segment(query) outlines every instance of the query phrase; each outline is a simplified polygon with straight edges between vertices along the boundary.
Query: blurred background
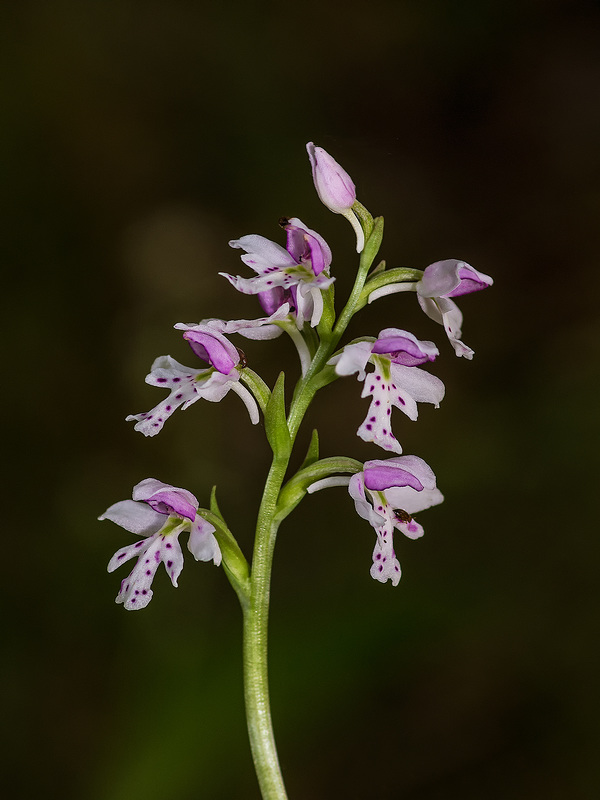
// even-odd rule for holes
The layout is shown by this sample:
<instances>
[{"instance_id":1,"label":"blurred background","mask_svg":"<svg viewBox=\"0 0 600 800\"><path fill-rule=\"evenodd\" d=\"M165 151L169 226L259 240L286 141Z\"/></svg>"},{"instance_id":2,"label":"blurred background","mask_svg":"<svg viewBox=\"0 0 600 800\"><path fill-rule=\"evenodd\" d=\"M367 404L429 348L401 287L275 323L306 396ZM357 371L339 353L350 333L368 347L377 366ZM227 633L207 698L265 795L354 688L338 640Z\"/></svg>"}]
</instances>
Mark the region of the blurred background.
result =
<instances>
[{"instance_id":1,"label":"blurred background","mask_svg":"<svg viewBox=\"0 0 600 800\"><path fill-rule=\"evenodd\" d=\"M132 540L121 528L95 518L148 475L192 490L204 506L217 483L221 508L247 555L269 455L261 426L253 427L235 395L175 414L158 438L146 441L123 418L154 406L163 395L143 380L155 356L167 353L187 364L194 360L173 323L260 316L257 301L237 294L217 272L247 273L227 240L252 232L283 242L277 218L296 214L331 243L339 300L352 285L357 261L349 225L319 204L304 145L310 139L330 152L354 178L361 203L387 220L381 255L392 266L424 267L437 259L460 257L496 279L493 289L461 299L464 340L477 352L472 363L454 357L441 329L423 315L411 295L386 297L354 318L350 337L397 325L438 343L442 354L432 369L448 387L441 409L423 407L417 424L396 413L395 429L406 453L418 453L434 467L447 502L421 516L427 534L421 541L396 541L404 576L396 589L368 577L374 536L342 488L307 498L281 529L275 558L270 635L272 706L281 760L291 799L369 798L419 800L590 800L598 796L597 665L597 400L600 347L598 256L600 248L600 10L596 3L543 0L319 2L295 5L151 0L23 0L2 6L2 129L5 364L16 372L6 376L3 447L11 513L4 531L12 557L2 579L2 781L8 797L74 800L258 800L243 716L240 609L221 569L188 559L175 591L161 569L151 605L138 615L113 603L122 575L105 573L112 552ZM323 454L377 459L381 451L354 436L366 410L358 382L347 378L319 395L298 448L306 446L311 424L320 430ZM291 383L296 373L295 350L283 339L265 343L241 342L251 366L270 383L283 366Z\"/></svg>"}]
</instances>

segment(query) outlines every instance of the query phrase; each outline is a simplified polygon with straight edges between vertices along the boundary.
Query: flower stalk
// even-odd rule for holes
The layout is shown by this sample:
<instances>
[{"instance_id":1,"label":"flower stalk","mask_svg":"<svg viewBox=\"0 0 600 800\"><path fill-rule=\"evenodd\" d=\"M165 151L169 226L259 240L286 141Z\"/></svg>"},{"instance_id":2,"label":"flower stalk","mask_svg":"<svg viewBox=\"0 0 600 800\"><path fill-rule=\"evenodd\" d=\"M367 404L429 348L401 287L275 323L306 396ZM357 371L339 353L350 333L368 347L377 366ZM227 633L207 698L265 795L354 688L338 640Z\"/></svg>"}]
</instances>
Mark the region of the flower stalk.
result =
<instances>
[{"instance_id":1,"label":"flower stalk","mask_svg":"<svg viewBox=\"0 0 600 800\"><path fill-rule=\"evenodd\" d=\"M247 722L251 750L263 800L285 800L287 796L279 764L271 716L268 680L268 624L272 562L278 526L274 520L278 494L287 468L289 456L279 457L275 455L266 482L258 517L250 581L249 603L243 610L243 654L244 692Z\"/></svg>"}]
</instances>

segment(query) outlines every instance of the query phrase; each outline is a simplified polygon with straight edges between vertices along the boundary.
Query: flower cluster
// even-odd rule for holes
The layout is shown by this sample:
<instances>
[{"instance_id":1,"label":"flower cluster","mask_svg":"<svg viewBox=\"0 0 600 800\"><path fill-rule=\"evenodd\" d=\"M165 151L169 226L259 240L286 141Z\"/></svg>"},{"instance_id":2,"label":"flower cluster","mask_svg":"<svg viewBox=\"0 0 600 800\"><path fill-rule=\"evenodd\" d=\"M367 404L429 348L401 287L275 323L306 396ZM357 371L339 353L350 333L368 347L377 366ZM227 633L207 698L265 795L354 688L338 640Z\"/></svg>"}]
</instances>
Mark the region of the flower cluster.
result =
<instances>
[{"instance_id":1,"label":"flower cluster","mask_svg":"<svg viewBox=\"0 0 600 800\"><path fill-rule=\"evenodd\" d=\"M443 326L456 355L471 359L474 352L461 341L462 315L453 299L491 286L492 279L461 260L440 260L423 269L371 267L382 241L383 219L373 217L356 199L356 187L347 172L324 150L310 142L307 147L315 188L324 206L351 222L361 263L350 299L336 322L333 301L332 251L322 236L295 217L279 220L285 235L285 246L254 233L229 241L230 247L242 251L241 262L256 274L249 277L220 272L238 292L256 296L265 317L239 320L204 319L197 323L175 324L201 365L188 368L167 354L155 360L145 382L170 393L149 411L128 416L137 430L149 438L157 434L177 408L184 410L201 398L218 403L232 390L243 402L254 425L263 414L268 439L276 456L288 463L298 424L316 390L339 377L356 374L370 405L356 435L395 456L367 462L350 477L338 475L342 462L316 459L308 472L297 472L296 483L302 483L300 495L339 484L346 485L360 517L368 521L376 535L371 574L377 581L398 583L401 573L393 542L394 530L414 540L424 533L413 515L443 501L432 470L419 456L405 455L392 427L393 408L401 411L411 420L417 420L419 402L439 407L446 391L443 382L424 368L440 355L436 345L398 327L383 328L376 336L364 336L336 349L351 317L365 304L398 292L413 292L426 315ZM184 561L178 538L182 532L189 532L188 548L197 560L224 562L230 579L235 570L218 544L223 533L212 510L202 509L192 493L148 478L135 486L132 499L114 504L101 516L144 538L119 550L109 562L109 571L137 555L137 563L122 585L116 600L130 610L145 607L152 596L151 583L161 561L175 586ZM301 373L288 418L283 405L283 391L272 390L249 368L245 354L228 338L237 335L256 341L274 338L285 333L291 338L300 358ZM283 489L276 510L283 518L289 511L282 499L293 494Z\"/></svg>"}]
</instances>

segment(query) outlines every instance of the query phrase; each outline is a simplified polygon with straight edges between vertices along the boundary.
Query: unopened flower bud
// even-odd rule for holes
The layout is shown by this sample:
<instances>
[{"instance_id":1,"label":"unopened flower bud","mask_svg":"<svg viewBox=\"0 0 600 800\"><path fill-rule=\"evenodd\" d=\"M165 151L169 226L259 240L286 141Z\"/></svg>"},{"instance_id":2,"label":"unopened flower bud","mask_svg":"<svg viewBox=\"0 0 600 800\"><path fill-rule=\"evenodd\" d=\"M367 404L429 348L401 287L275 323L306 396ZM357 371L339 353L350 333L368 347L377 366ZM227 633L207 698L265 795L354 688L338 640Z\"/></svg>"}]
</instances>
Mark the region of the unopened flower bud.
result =
<instances>
[{"instance_id":1,"label":"unopened flower bud","mask_svg":"<svg viewBox=\"0 0 600 800\"><path fill-rule=\"evenodd\" d=\"M351 208L356 199L355 185L346 171L340 166L336 160L321 147L317 147L310 141L306 146L311 164L314 183L320 199L326 207L335 213L342 213Z\"/></svg>"},{"instance_id":2,"label":"unopened flower bud","mask_svg":"<svg viewBox=\"0 0 600 800\"><path fill-rule=\"evenodd\" d=\"M356 192L354 183L346 171L340 166L336 160L323 149L310 142L306 145L311 165L314 184L319 197L323 204L332 211L346 217L354 229L357 239L357 252L362 252L365 242L365 235L359 219L353 208L356 201Z\"/></svg>"}]
</instances>

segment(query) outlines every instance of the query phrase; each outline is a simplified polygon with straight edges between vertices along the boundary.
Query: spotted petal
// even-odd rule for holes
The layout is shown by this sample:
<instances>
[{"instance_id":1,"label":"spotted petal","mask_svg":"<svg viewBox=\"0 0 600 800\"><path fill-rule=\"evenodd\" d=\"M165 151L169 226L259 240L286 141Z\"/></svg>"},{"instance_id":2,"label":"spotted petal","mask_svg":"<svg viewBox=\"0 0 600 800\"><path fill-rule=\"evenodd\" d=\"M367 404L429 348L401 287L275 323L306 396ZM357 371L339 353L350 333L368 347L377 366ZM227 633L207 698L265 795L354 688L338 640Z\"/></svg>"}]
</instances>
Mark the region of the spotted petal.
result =
<instances>
[{"instance_id":1,"label":"spotted petal","mask_svg":"<svg viewBox=\"0 0 600 800\"><path fill-rule=\"evenodd\" d=\"M260 235L250 234L229 242L229 247L246 250L246 254L241 256L242 261L260 275L296 265L297 261L285 248Z\"/></svg>"},{"instance_id":2,"label":"spotted petal","mask_svg":"<svg viewBox=\"0 0 600 800\"><path fill-rule=\"evenodd\" d=\"M431 402L437 407L443 397L444 389L443 383L436 377L416 367L407 367L389 362L385 357L373 356L371 360L375 367L374 371L366 376L361 397L373 396L366 418L356 434L363 440L376 443L385 450L401 453L402 449L391 428L391 413L394 406L400 409L412 420L416 420L418 416L417 402Z\"/></svg>"},{"instance_id":3,"label":"spotted petal","mask_svg":"<svg viewBox=\"0 0 600 800\"><path fill-rule=\"evenodd\" d=\"M401 577L401 569L400 564L395 554L393 542L393 526L390 519L386 519L385 524L376 528L377 539L373 552L373 563L370 570L371 577L380 582L384 583L391 580L393 586L397 586Z\"/></svg>"},{"instance_id":4,"label":"spotted petal","mask_svg":"<svg viewBox=\"0 0 600 800\"><path fill-rule=\"evenodd\" d=\"M137 421L134 429L146 436L153 436L160 432L165 422L177 408L182 407L186 408L201 397L196 393L196 380L203 375L210 375L213 370L196 370L186 367L167 355L159 357L153 362L151 372L144 378L147 384L171 389L170 395L149 411L127 416L125 421Z\"/></svg>"},{"instance_id":5,"label":"spotted petal","mask_svg":"<svg viewBox=\"0 0 600 800\"><path fill-rule=\"evenodd\" d=\"M108 568L109 573L133 557L138 556L138 560L128 577L122 581L120 590L115 600L116 603L123 603L126 610L135 610L143 608L148 605L153 595L151 585L160 563L164 564L173 586L177 587L177 580L183 567L183 556L178 539L185 522L175 528L171 526L169 532L161 529L152 536L117 551L109 563Z\"/></svg>"}]
</instances>

